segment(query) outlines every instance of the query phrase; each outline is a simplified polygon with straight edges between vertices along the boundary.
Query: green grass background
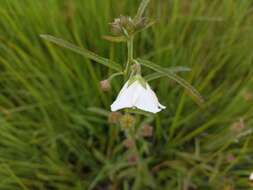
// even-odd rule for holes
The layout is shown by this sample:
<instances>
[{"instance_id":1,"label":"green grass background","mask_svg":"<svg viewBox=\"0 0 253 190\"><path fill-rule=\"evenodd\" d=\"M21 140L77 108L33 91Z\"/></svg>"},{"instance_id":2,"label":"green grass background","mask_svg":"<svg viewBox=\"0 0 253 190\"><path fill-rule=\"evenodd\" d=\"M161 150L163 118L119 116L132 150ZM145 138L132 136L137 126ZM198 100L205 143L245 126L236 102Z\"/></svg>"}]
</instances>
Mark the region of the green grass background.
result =
<instances>
[{"instance_id":1,"label":"green grass background","mask_svg":"<svg viewBox=\"0 0 253 190\"><path fill-rule=\"evenodd\" d=\"M163 78L151 82L151 86L156 92L162 104L167 106L166 110L154 116L142 117L144 122L148 122L154 126L154 136L143 143L148 151L144 154L140 164L131 167L126 160L126 150L122 147L123 136L118 126L108 124L107 119L110 106L123 83L123 79L113 80L113 90L107 94L100 91L99 81L109 76L112 71L81 56L40 39L39 34L49 34L62 38L123 64L126 60L126 48L124 44L113 44L102 39L101 36L109 34L109 22L121 14L135 16L140 0L0 0L0 153L0 190L84 190L88 189L103 190L109 189L166 190L249 190L253 187L248 178L253 169L252 129L253 121L253 92L252 85L253 79L252 54L253 44L253 4L251 0L151 0L146 14L158 22L150 29L140 34L135 41L135 56L149 59L164 67L181 65L191 67L193 71L179 74L198 89L205 99L205 108L201 109L185 93L183 89L172 81ZM240 119L244 121L244 127L237 125ZM153 71L144 70L145 74Z\"/></svg>"}]
</instances>

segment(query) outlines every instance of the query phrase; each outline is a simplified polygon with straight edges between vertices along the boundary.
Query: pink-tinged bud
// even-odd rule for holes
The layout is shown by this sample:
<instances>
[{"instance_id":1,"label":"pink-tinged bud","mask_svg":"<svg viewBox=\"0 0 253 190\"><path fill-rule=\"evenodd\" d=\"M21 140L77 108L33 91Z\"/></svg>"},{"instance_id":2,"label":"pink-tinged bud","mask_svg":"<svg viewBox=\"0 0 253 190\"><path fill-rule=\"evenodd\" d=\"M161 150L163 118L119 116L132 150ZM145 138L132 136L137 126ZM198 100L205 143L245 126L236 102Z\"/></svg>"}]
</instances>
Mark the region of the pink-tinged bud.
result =
<instances>
[{"instance_id":1,"label":"pink-tinged bud","mask_svg":"<svg viewBox=\"0 0 253 190\"><path fill-rule=\"evenodd\" d=\"M253 98L253 94L249 92L244 92L243 95L244 100L247 101L251 101Z\"/></svg>"},{"instance_id":2,"label":"pink-tinged bud","mask_svg":"<svg viewBox=\"0 0 253 190\"><path fill-rule=\"evenodd\" d=\"M145 17L143 17L139 18L138 20L136 20L134 24L135 24L135 26L136 30L140 30L146 27L146 26L149 22L149 19Z\"/></svg>"},{"instance_id":3,"label":"pink-tinged bud","mask_svg":"<svg viewBox=\"0 0 253 190\"><path fill-rule=\"evenodd\" d=\"M120 112L111 112L108 117L108 123L113 124L118 124L120 121L120 117L121 119L122 115Z\"/></svg>"},{"instance_id":4,"label":"pink-tinged bud","mask_svg":"<svg viewBox=\"0 0 253 190\"><path fill-rule=\"evenodd\" d=\"M236 159L234 155L232 154L228 154L227 157L227 162L232 162Z\"/></svg>"},{"instance_id":5,"label":"pink-tinged bud","mask_svg":"<svg viewBox=\"0 0 253 190\"><path fill-rule=\"evenodd\" d=\"M107 80L104 80L100 81L100 87L102 91L106 92L111 90L111 86L109 80L105 79Z\"/></svg>"},{"instance_id":6,"label":"pink-tinged bud","mask_svg":"<svg viewBox=\"0 0 253 190\"><path fill-rule=\"evenodd\" d=\"M133 154L135 155L132 155L128 156L127 160L130 166L131 165L135 165L137 163L138 159L139 159L137 155Z\"/></svg>"},{"instance_id":7,"label":"pink-tinged bud","mask_svg":"<svg viewBox=\"0 0 253 190\"><path fill-rule=\"evenodd\" d=\"M115 35L121 35L122 33L121 23L120 18L116 18L113 23L110 23L111 27L111 32Z\"/></svg>"},{"instance_id":8,"label":"pink-tinged bud","mask_svg":"<svg viewBox=\"0 0 253 190\"><path fill-rule=\"evenodd\" d=\"M121 16L118 18L114 19L114 22L109 24L111 25L111 31L113 34L114 35L125 35L124 29L128 34L132 34L135 30L135 28L134 21L130 18L132 17L126 16Z\"/></svg>"},{"instance_id":9,"label":"pink-tinged bud","mask_svg":"<svg viewBox=\"0 0 253 190\"><path fill-rule=\"evenodd\" d=\"M124 147L125 147L129 149L130 149L135 146L135 141L133 139L129 138L127 140L126 138L123 142Z\"/></svg>"},{"instance_id":10,"label":"pink-tinged bud","mask_svg":"<svg viewBox=\"0 0 253 190\"><path fill-rule=\"evenodd\" d=\"M239 133L243 131L244 128L245 130L245 126L244 121L242 118L237 122L236 122L233 124L232 124L231 128L232 132Z\"/></svg>"},{"instance_id":11,"label":"pink-tinged bud","mask_svg":"<svg viewBox=\"0 0 253 190\"><path fill-rule=\"evenodd\" d=\"M153 127L149 125L144 125L141 129L140 134L141 136L146 137L152 137L153 133Z\"/></svg>"},{"instance_id":12,"label":"pink-tinged bud","mask_svg":"<svg viewBox=\"0 0 253 190\"><path fill-rule=\"evenodd\" d=\"M136 64L138 63L132 65L132 71L136 73L140 73L141 72L141 68L140 64Z\"/></svg>"},{"instance_id":13,"label":"pink-tinged bud","mask_svg":"<svg viewBox=\"0 0 253 190\"><path fill-rule=\"evenodd\" d=\"M120 122L122 129L127 130L134 125L135 121L135 119L132 115L128 114L125 114L127 115L123 115L120 119Z\"/></svg>"}]
</instances>

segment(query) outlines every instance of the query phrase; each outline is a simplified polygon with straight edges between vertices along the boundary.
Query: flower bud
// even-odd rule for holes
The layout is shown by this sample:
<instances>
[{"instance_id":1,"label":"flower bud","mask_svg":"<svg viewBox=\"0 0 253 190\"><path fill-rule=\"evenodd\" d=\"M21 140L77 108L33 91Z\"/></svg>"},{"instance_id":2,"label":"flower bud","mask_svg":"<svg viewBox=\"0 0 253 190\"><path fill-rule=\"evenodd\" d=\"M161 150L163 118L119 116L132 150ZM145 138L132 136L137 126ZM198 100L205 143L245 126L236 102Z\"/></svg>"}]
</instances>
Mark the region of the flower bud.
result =
<instances>
[{"instance_id":1,"label":"flower bud","mask_svg":"<svg viewBox=\"0 0 253 190\"><path fill-rule=\"evenodd\" d=\"M132 70L133 72L139 74L137 73L141 73L141 65L138 63L136 63L132 65Z\"/></svg>"},{"instance_id":2,"label":"flower bud","mask_svg":"<svg viewBox=\"0 0 253 190\"><path fill-rule=\"evenodd\" d=\"M135 26L133 20L132 21L131 17L127 16L121 16L118 18L114 19L114 22L109 24L111 25L111 32L115 35L125 35L125 33L124 31L125 29L128 34L132 34L134 32L135 28Z\"/></svg>"},{"instance_id":3,"label":"flower bud","mask_svg":"<svg viewBox=\"0 0 253 190\"><path fill-rule=\"evenodd\" d=\"M122 16L120 17L121 23L121 27L125 29L126 29L129 34L133 32L134 32L134 23L132 19L130 18L132 17L126 16Z\"/></svg>"},{"instance_id":4,"label":"flower bud","mask_svg":"<svg viewBox=\"0 0 253 190\"><path fill-rule=\"evenodd\" d=\"M139 159L137 155L135 154L128 156L128 158L127 159L129 164L132 165L136 164L136 163L138 160Z\"/></svg>"},{"instance_id":5,"label":"flower bud","mask_svg":"<svg viewBox=\"0 0 253 190\"><path fill-rule=\"evenodd\" d=\"M146 26L149 22L149 19L146 17L143 17L139 18L139 19L135 21L135 28L136 30L140 30L146 27Z\"/></svg>"},{"instance_id":6,"label":"flower bud","mask_svg":"<svg viewBox=\"0 0 253 190\"><path fill-rule=\"evenodd\" d=\"M227 156L227 160L226 158L227 162L232 162L236 159L234 155L232 154L228 154Z\"/></svg>"},{"instance_id":7,"label":"flower bud","mask_svg":"<svg viewBox=\"0 0 253 190\"><path fill-rule=\"evenodd\" d=\"M124 140L123 143L124 147L128 148L129 149L133 147L134 147L135 143L135 141L133 139L129 138L128 138Z\"/></svg>"},{"instance_id":8,"label":"flower bud","mask_svg":"<svg viewBox=\"0 0 253 190\"><path fill-rule=\"evenodd\" d=\"M106 92L111 90L111 86L109 80L105 79L107 80L104 80L100 81L100 87L102 91Z\"/></svg>"},{"instance_id":9,"label":"flower bud","mask_svg":"<svg viewBox=\"0 0 253 190\"><path fill-rule=\"evenodd\" d=\"M112 124L116 124L119 123L120 119L122 115L120 112L111 112L108 117L108 123Z\"/></svg>"},{"instance_id":10,"label":"flower bud","mask_svg":"<svg viewBox=\"0 0 253 190\"><path fill-rule=\"evenodd\" d=\"M120 22L120 19L118 18L116 18L113 23L110 23L111 27L111 31L114 35L118 35L122 34L122 30Z\"/></svg>"},{"instance_id":11,"label":"flower bud","mask_svg":"<svg viewBox=\"0 0 253 190\"><path fill-rule=\"evenodd\" d=\"M134 117L129 114L125 114L127 115L122 116L120 120L120 122L122 129L128 130L126 129L128 129L134 125L135 121Z\"/></svg>"},{"instance_id":12,"label":"flower bud","mask_svg":"<svg viewBox=\"0 0 253 190\"><path fill-rule=\"evenodd\" d=\"M145 125L141 128L140 135L143 137L152 137L153 133L153 127L149 125Z\"/></svg>"},{"instance_id":13,"label":"flower bud","mask_svg":"<svg viewBox=\"0 0 253 190\"><path fill-rule=\"evenodd\" d=\"M236 122L233 124L232 124L231 128L232 132L237 133L235 134L242 132L245 127L244 120L242 118L237 122Z\"/></svg>"},{"instance_id":14,"label":"flower bud","mask_svg":"<svg viewBox=\"0 0 253 190\"><path fill-rule=\"evenodd\" d=\"M251 101L253 98L253 94L247 91L246 90L243 94L243 97L245 101Z\"/></svg>"}]
</instances>

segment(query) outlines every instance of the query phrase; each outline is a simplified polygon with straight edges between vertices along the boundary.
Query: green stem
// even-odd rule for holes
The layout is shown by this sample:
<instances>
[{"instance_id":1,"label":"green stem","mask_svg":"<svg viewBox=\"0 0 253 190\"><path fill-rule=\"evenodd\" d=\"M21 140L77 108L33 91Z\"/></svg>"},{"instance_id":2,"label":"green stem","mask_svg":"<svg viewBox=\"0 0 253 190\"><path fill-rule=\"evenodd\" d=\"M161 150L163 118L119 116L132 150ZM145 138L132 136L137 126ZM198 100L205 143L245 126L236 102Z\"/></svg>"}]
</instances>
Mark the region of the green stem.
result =
<instances>
[{"instance_id":1,"label":"green stem","mask_svg":"<svg viewBox=\"0 0 253 190\"><path fill-rule=\"evenodd\" d=\"M108 78L109 81L113 79L113 78L117 76L124 75L124 73L122 72L118 72L113 74Z\"/></svg>"},{"instance_id":2,"label":"green stem","mask_svg":"<svg viewBox=\"0 0 253 190\"><path fill-rule=\"evenodd\" d=\"M134 58L133 57L133 44L134 36L130 36L127 42L128 55L127 59L127 63L125 71L125 76L128 77L129 77L130 71L130 67L133 62Z\"/></svg>"}]
</instances>

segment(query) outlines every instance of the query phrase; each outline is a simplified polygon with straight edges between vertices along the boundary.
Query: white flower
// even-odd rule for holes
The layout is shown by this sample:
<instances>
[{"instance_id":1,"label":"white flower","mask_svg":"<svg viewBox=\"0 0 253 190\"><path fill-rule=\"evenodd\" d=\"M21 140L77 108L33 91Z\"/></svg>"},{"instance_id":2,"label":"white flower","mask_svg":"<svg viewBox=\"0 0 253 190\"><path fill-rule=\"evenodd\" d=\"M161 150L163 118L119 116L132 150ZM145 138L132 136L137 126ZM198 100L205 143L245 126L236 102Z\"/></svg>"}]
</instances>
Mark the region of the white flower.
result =
<instances>
[{"instance_id":1,"label":"white flower","mask_svg":"<svg viewBox=\"0 0 253 190\"><path fill-rule=\"evenodd\" d=\"M249 177L249 180L252 181L253 181L253 172L252 172Z\"/></svg>"},{"instance_id":2,"label":"white flower","mask_svg":"<svg viewBox=\"0 0 253 190\"><path fill-rule=\"evenodd\" d=\"M127 81L121 90L117 98L111 106L111 111L116 111L125 108L136 108L149 112L156 113L166 108L166 107L160 104L156 95L150 87L148 83L141 77L141 76L137 75L136 76Z\"/></svg>"}]
</instances>

